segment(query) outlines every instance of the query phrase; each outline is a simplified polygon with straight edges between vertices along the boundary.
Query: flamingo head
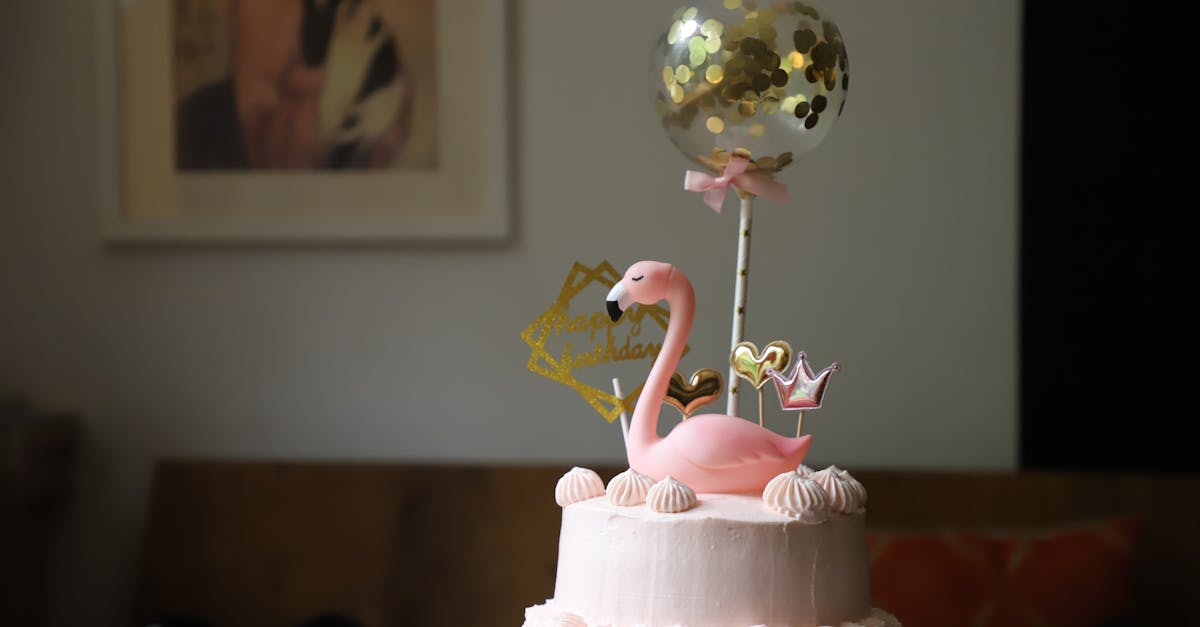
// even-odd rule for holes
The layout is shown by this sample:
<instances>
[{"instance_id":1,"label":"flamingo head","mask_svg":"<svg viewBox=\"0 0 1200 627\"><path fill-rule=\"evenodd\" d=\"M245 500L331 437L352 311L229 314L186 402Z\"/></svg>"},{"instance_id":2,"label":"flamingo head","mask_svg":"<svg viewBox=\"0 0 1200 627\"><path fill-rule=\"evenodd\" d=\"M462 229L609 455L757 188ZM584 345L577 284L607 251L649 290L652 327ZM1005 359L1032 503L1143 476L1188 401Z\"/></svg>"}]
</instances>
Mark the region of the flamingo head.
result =
<instances>
[{"instance_id":1,"label":"flamingo head","mask_svg":"<svg viewBox=\"0 0 1200 627\"><path fill-rule=\"evenodd\" d=\"M614 286L607 296L607 309L612 321L617 321L626 309L635 303L646 305L655 304L665 298L675 269L671 264L654 261L640 261L630 266L623 277Z\"/></svg>"}]
</instances>

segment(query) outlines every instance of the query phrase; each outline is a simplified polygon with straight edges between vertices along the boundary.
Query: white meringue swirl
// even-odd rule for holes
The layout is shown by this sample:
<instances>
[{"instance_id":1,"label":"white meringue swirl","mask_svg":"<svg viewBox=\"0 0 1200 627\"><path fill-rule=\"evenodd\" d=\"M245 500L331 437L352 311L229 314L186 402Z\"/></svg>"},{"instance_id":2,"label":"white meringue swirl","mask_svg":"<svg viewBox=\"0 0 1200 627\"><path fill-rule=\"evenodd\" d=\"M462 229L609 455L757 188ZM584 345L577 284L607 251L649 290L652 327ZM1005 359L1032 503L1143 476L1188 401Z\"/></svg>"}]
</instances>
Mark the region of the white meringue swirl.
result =
<instances>
[{"instance_id":1,"label":"white meringue swirl","mask_svg":"<svg viewBox=\"0 0 1200 627\"><path fill-rule=\"evenodd\" d=\"M829 516L828 498L823 488L814 480L803 476L797 471L789 471L776 476L765 487L762 498L767 507L781 514L808 524L817 524L825 522Z\"/></svg>"},{"instance_id":2,"label":"white meringue swirl","mask_svg":"<svg viewBox=\"0 0 1200 627\"><path fill-rule=\"evenodd\" d=\"M647 494L654 483L653 479L631 468L613 477L609 483L606 491L609 498L612 503L619 506L635 506L646 502Z\"/></svg>"},{"instance_id":3,"label":"white meringue swirl","mask_svg":"<svg viewBox=\"0 0 1200 627\"><path fill-rule=\"evenodd\" d=\"M650 510L661 513L677 513L686 511L696 506L697 502L696 494L691 488L669 476L652 486L645 499Z\"/></svg>"},{"instance_id":4,"label":"white meringue swirl","mask_svg":"<svg viewBox=\"0 0 1200 627\"><path fill-rule=\"evenodd\" d=\"M840 470L841 477L846 480L851 491L855 493L860 505L860 509L865 509L868 499L867 492L864 485L856 479L846 470Z\"/></svg>"},{"instance_id":5,"label":"white meringue swirl","mask_svg":"<svg viewBox=\"0 0 1200 627\"><path fill-rule=\"evenodd\" d=\"M558 480L555 490L555 499L558 505L562 507L578 502L605 495L605 487L599 475L592 470L580 467L574 467Z\"/></svg>"},{"instance_id":6,"label":"white meringue swirl","mask_svg":"<svg viewBox=\"0 0 1200 627\"><path fill-rule=\"evenodd\" d=\"M836 466L831 466L825 469L813 473L810 478L818 483L823 488L827 495L830 512L841 514L856 514L865 511L865 490L859 483L857 488L851 482L858 483L846 473Z\"/></svg>"}]
</instances>

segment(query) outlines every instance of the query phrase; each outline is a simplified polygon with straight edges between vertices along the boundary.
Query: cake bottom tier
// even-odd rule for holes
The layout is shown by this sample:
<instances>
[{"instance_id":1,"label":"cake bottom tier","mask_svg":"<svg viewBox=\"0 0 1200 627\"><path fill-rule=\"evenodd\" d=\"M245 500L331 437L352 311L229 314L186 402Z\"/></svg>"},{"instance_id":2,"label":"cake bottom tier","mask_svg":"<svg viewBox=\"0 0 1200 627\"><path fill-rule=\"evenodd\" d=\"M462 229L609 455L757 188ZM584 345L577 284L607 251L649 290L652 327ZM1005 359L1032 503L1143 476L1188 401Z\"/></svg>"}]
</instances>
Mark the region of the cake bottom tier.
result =
<instances>
[{"instance_id":1,"label":"cake bottom tier","mask_svg":"<svg viewBox=\"0 0 1200 627\"><path fill-rule=\"evenodd\" d=\"M644 506L619 507L603 496L564 507L554 599L527 612L526 625L685 627L767 626L814 627L847 623L874 627L899 625L894 618L870 608L864 514L834 515L821 524L807 524L768 510L758 497L702 493L697 508L678 514L655 513Z\"/></svg>"},{"instance_id":2,"label":"cake bottom tier","mask_svg":"<svg viewBox=\"0 0 1200 627\"><path fill-rule=\"evenodd\" d=\"M556 606L552 598L544 604L527 608L523 627L609 627L611 626L588 622L584 617L562 610ZM877 608L871 608L865 617L855 619L820 627L902 627L901 623L897 618L886 612ZM747 627L765 627L761 624ZM744 627L739 625L726 627Z\"/></svg>"}]
</instances>

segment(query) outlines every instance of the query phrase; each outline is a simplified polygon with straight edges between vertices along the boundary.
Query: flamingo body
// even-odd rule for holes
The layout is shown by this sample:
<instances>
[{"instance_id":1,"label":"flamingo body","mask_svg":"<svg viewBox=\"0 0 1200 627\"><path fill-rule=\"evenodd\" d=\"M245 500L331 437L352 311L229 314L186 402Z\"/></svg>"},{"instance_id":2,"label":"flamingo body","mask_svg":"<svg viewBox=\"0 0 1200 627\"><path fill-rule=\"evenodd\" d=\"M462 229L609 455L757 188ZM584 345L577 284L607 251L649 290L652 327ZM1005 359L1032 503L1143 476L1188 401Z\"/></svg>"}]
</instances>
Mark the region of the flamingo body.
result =
<instances>
[{"instance_id":1,"label":"flamingo body","mask_svg":"<svg viewBox=\"0 0 1200 627\"><path fill-rule=\"evenodd\" d=\"M811 435L794 438L785 437L742 418L719 414L707 414L692 417L678 424L667 436L645 446L631 447L628 455L630 467L657 480L669 475L701 492L734 493L759 493L770 480L781 473L796 469L804 459L811 444Z\"/></svg>"},{"instance_id":2,"label":"flamingo body","mask_svg":"<svg viewBox=\"0 0 1200 627\"><path fill-rule=\"evenodd\" d=\"M631 266L609 295L609 310L615 318L634 302L650 304L666 299L670 306L671 313L663 346L652 367L632 418L627 445L629 467L656 480L661 480L668 475L688 485L698 492L721 493L760 493L770 480L781 473L797 469L811 446L811 436L786 437L739 417L717 414L695 416L677 424L665 438L657 435L657 426L662 399L670 377L677 365L690 330L694 309L694 293L690 283L678 268L660 262L642 261Z\"/></svg>"}]
</instances>

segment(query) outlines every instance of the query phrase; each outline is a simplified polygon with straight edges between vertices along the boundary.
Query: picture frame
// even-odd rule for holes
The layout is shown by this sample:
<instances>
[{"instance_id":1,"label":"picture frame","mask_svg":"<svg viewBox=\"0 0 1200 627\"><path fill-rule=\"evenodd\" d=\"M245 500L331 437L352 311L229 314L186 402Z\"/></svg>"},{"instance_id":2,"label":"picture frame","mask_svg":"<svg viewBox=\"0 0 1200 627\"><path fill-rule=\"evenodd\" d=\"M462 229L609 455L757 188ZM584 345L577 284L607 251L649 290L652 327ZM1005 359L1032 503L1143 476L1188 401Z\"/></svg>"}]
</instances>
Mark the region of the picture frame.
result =
<instances>
[{"instance_id":1,"label":"picture frame","mask_svg":"<svg viewBox=\"0 0 1200 627\"><path fill-rule=\"evenodd\" d=\"M503 241L512 234L509 78L509 2L489 0L391 0L432 3L434 18L433 61L436 90L435 122L436 155L426 167L389 167L354 170L249 168L186 170L177 159L176 98L173 88L175 29L172 12L182 0L114 0L101 0L113 9L100 23L99 80L103 91L100 110L102 180L101 229L105 239L115 242L192 241L201 242L250 241L312 242L349 241Z\"/></svg>"}]
</instances>

